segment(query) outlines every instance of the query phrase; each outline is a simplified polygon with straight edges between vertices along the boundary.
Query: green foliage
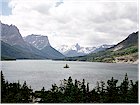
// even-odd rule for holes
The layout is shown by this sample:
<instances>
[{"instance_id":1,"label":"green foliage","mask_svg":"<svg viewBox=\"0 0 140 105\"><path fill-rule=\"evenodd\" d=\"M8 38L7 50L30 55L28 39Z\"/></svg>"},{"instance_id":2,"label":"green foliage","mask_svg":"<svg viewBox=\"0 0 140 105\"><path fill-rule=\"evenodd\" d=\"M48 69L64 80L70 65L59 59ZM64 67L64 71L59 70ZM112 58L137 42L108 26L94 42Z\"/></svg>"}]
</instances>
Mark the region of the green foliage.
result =
<instances>
[{"instance_id":1,"label":"green foliage","mask_svg":"<svg viewBox=\"0 0 140 105\"><path fill-rule=\"evenodd\" d=\"M128 74L126 74L124 79L120 86L117 86L117 84L118 80L117 80L112 77L111 80L107 80L107 86L104 81L98 82L96 88L92 90L89 90L89 83L85 84L86 83L84 79L83 80L82 82L75 80L75 83L70 76L67 81L64 79L63 83L61 83L60 87L56 86L56 84L52 86L52 87L51 91L46 91L43 97L41 98L45 101L41 101L41 103L138 103L138 82L135 83L135 86L132 80L131 79L131 84L130 86L129 81L127 75Z\"/></svg>"},{"instance_id":2,"label":"green foliage","mask_svg":"<svg viewBox=\"0 0 140 105\"><path fill-rule=\"evenodd\" d=\"M19 82L17 83L11 83L5 82L5 80L2 71L1 72L1 85L2 83L1 90L2 88L1 93L2 98L1 101L3 103L28 103L32 102L47 103L138 103L138 82L137 80L134 84L132 80L129 81L127 74L126 74L124 79L122 83L119 85L117 85L118 81L112 77L111 79L107 81L107 83L106 85L104 81L97 82L97 86L91 90L89 88L89 83L86 83L84 78L81 82L77 80L73 81L71 77L68 78L68 80L65 79L61 81L60 87L55 84L53 84L51 89L46 91L44 87L40 90L42 91L37 91L33 92L33 90L27 86L26 82L22 83L24 84L22 86ZM37 101L38 98L40 98L41 99Z\"/></svg>"},{"instance_id":3,"label":"green foliage","mask_svg":"<svg viewBox=\"0 0 140 105\"><path fill-rule=\"evenodd\" d=\"M28 103L32 101L31 97L32 89L28 88L28 86L27 86L25 81L22 87L19 82L17 83L11 83L5 82L5 81L2 71L1 72L1 102L4 103Z\"/></svg>"},{"instance_id":4,"label":"green foliage","mask_svg":"<svg viewBox=\"0 0 140 105\"><path fill-rule=\"evenodd\" d=\"M74 61L85 61L98 62L102 62L113 63L115 61L115 57L117 57L129 55L134 54L138 52L138 46L129 46L126 48L124 48L117 51L112 51L111 49L103 51L98 51L100 52L90 54L85 56L77 57L73 57L65 58L65 60ZM138 58L138 55L132 57L135 58L133 59Z\"/></svg>"}]
</instances>

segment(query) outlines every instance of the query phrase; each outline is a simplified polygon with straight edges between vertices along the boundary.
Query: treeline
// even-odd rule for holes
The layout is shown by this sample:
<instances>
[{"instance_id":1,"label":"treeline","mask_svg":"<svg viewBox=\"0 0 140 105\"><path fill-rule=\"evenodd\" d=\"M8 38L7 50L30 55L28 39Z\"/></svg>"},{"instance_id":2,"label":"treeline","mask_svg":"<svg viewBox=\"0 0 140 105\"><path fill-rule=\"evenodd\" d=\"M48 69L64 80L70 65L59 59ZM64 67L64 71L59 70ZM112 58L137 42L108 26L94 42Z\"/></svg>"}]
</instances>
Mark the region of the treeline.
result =
<instances>
[{"instance_id":1,"label":"treeline","mask_svg":"<svg viewBox=\"0 0 140 105\"><path fill-rule=\"evenodd\" d=\"M7 81L5 81L4 76L1 70L1 103L28 103L32 102L32 97L31 97L33 94L33 90L27 86L26 82L23 83L23 85L20 84L18 80L18 83L10 83Z\"/></svg>"},{"instance_id":2,"label":"treeline","mask_svg":"<svg viewBox=\"0 0 140 105\"><path fill-rule=\"evenodd\" d=\"M138 81L135 82L135 83L131 80L129 80L127 74L126 74L124 79L119 86L117 85L118 81L112 77L111 80L108 80L106 85L104 81L97 82L97 86L95 88L91 89L89 89L89 83L86 83L84 79L80 82L81 81L75 80L73 81L71 77L68 78L68 80L65 79L60 82L62 83L58 86L55 84L53 84L51 89L46 91L44 87L40 90L42 91L35 91L34 93L30 86L29 88L26 84L26 81L22 86L19 82L17 83L9 83L6 81L5 80L1 70L1 102L4 103L30 103L34 102L43 103L138 103Z\"/></svg>"}]
</instances>

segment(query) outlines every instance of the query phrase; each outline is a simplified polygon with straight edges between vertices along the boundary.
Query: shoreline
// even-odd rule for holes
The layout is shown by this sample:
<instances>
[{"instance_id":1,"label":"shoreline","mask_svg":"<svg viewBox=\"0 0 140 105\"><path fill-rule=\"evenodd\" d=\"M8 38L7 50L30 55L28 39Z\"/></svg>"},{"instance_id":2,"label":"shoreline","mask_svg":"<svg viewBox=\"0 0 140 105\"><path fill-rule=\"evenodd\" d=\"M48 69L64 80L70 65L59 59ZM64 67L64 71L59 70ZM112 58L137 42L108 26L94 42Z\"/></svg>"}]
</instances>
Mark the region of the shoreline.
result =
<instances>
[{"instance_id":1,"label":"shoreline","mask_svg":"<svg viewBox=\"0 0 140 105\"><path fill-rule=\"evenodd\" d=\"M120 61L116 60L112 62L93 62L95 63L107 63L116 64L114 63L119 64L139 64L139 60L137 59L138 60L131 62L133 61ZM49 60L50 61L50 59L17 59L13 60L0 60L3 61L13 61L26 60ZM54 60L52 59L51 61L70 61L68 60ZM91 62L93 61L81 61L75 60L78 62ZM75 61L74 59L73 61ZM71 61L72 61L72 60L71 59Z\"/></svg>"}]
</instances>

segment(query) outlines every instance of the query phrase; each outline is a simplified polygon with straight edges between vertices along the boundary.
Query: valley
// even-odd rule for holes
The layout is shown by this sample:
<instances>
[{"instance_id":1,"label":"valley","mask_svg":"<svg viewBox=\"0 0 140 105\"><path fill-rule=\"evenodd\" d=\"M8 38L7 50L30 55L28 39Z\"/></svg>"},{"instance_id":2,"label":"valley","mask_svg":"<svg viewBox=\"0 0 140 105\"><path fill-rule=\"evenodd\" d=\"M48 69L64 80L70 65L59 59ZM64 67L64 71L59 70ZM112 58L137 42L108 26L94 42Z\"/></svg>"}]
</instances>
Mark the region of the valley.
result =
<instances>
[{"instance_id":1,"label":"valley","mask_svg":"<svg viewBox=\"0 0 140 105\"><path fill-rule=\"evenodd\" d=\"M111 103L127 103L125 104L134 103L134 104L139 103L139 53L139 4L138 0L1 0L0 8L1 12L0 26L1 32L0 42L1 50L1 67L1 103L30 103L34 104L43 103L84 103L96 104Z\"/></svg>"},{"instance_id":2,"label":"valley","mask_svg":"<svg viewBox=\"0 0 140 105\"><path fill-rule=\"evenodd\" d=\"M138 32L133 32L132 34L128 35L128 37L119 43L115 45L109 45L105 44L97 47L84 47L80 46L77 42L75 45L70 46L66 45L58 46L54 48L51 45L47 36L41 35L32 34L25 37L22 37L17 27L13 25L9 25L1 23L2 29L1 52L2 56L1 57L2 60L29 59L48 59L57 60L76 61L84 61L97 62L116 63L138 63Z\"/></svg>"}]
</instances>

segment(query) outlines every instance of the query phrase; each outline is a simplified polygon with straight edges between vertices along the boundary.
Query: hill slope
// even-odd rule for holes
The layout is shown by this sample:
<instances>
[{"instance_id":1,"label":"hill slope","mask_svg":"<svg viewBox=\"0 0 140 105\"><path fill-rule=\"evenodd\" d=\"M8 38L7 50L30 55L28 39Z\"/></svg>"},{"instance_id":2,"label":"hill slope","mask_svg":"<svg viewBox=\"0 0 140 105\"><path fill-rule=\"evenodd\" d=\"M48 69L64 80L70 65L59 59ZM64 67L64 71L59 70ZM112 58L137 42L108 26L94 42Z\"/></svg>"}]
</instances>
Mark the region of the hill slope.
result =
<instances>
[{"instance_id":1,"label":"hill slope","mask_svg":"<svg viewBox=\"0 0 140 105\"><path fill-rule=\"evenodd\" d=\"M97 52L99 53L94 53L81 57L66 58L65 60L74 60L85 61L100 62L116 63L133 63L138 62L138 32L130 34L127 38L111 48L107 49L108 50Z\"/></svg>"},{"instance_id":2,"label":"hill slope","mask_svg":"<svg viewBox=\"0 0 140 105\"><path fill-rule=\"evenodd\" d=\"M6 43L2 41L1 42L1 50L2 48L1 53L1 58L2 60L13 59L40 59L43 58L39 56L31 53L26 52L21 50Z\"/></svg>"},{"instance_id":3,"label":"hill slope","mask_svg":"<svg viewBox=\"0 0 140 105\"><path fill-rule=\"evenodd\" d=\"M110 49L114 50L112 51L117 51L118 50L127 48L133 46L138 46L138 32L130 34L126 39L125 39Z\"/></svg>"},{"instance_id":4,"label":"hill slope","mask_svg":"<svg viewBox=\"0 0 140 105\"><path fill-rule=\"evenodd\" d=\"M39 50L47 56L49 56L50 59L64 59L66 57L63 55L55 49L54 48L50 46L47 46L43 48L44 49Z\"/></svg>"}]
</instances>

